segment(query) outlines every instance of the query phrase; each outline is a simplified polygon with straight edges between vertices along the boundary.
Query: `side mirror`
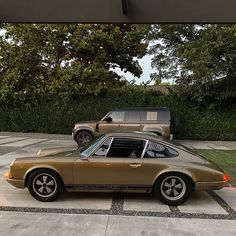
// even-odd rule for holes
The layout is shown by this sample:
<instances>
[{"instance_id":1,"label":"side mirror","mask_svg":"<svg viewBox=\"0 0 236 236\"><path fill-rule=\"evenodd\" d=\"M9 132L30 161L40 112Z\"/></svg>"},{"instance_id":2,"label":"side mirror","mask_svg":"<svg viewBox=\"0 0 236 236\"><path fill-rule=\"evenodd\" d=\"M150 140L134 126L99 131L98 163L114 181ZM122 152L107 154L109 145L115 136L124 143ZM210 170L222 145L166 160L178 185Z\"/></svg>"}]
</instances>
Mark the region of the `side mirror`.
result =
<instances>
[{"instance_id":1,"label":"side mirror","mask_svg":"<svg viewBox=\"0 0 236 236\"><path fill-rule=\"evenodd\" d=\"M111 117L107 117L103 119L105 120L104 121L108 122L109 123L113 122L112 121L112 118Z\"/></svg>"}]
</instances>

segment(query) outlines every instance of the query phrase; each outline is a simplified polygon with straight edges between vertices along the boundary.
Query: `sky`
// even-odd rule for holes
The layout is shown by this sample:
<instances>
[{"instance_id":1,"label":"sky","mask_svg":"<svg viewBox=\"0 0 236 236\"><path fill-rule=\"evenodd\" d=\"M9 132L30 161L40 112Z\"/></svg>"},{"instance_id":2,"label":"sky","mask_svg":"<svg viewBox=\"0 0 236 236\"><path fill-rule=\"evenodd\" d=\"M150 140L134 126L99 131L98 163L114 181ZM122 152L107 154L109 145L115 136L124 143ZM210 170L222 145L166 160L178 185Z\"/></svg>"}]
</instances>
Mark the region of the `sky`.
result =
<instances>
[{"instance_id":1,"label":"sky","mask_svg":"<svg viewBox=\"0 0 236 236\"><path fill-rule=\"evenodd\" d=\"M150 74L154 72L155 72L155 70L151 68L151 56L149 55L147 55L143 57L144 58L138 60L143 72L140 78L136 77L130 73L129 72L125 73L123 72L119 69L118 68L114 70L117 74L122 75L129 81L135 79L137 85L139 85L143 82L146 82L150 80ZM153 83L154 82L150 83L153 84Z\"/></svg>"}]
</instances>

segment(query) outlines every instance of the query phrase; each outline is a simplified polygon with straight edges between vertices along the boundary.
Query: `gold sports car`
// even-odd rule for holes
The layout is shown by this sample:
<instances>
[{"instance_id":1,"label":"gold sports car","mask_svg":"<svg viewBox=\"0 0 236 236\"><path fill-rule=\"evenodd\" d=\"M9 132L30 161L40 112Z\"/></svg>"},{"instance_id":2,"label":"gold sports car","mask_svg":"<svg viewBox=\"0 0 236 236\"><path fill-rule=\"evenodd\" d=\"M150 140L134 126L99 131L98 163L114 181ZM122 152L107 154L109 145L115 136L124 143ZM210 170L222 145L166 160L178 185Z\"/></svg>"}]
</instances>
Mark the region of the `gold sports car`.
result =
<instances>
[{"instance_id":1,"label":"gold sports car","mask_svg":"<svg viewBox=\"0 0 236 236\"><path fill-rule=\"evenodd\" d=\"M181 204L188 199L192 191L214 189L220 189L228 185L229 176L217 166L183 147L172 143L154 134L139 132L131 133L114 133L106 134L96 139L87 146L79 149L70 150L67 148L52 148L40 150L37 157L25 158L18 158L10 164L10 170L5 175L7 181L14 186L18 188L23 188L27 187L32 196L38 200L43 201L53 201L63 190L70 191L103 191L136 192L144 192L149 193L154 192L161 201L169 205L177 205Z\"/></svg>"}]
</instances>

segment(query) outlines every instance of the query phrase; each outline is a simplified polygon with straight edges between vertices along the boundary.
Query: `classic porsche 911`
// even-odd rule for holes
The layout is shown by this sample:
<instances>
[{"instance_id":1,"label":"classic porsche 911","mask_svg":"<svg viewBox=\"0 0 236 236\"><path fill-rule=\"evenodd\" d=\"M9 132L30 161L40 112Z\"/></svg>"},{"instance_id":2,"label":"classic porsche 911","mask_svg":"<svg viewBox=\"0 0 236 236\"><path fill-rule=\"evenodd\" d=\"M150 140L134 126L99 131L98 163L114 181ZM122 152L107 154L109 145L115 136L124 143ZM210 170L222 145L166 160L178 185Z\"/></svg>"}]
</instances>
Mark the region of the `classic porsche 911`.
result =
<instances>
[{"instance_id":1,"label":"classic porsche 911","mask_svg":"<svg viewBox=\"0 0 236 236\"><path fill-rule=\"evenodd\" d=\"M9 183L18 188L23 188L27 187L31 195L39 201L53 201L63 190L70 191L108 191L131 192L144 192L149 193L154 192L161 201L169 205L179 205L186 201L189 197L192 191L214 189L220 189L228 185L228 175L222 171L219 167L200 156L182 147L165 140L157 135L139 132L131 133L114 133L106 134L96 139L86 147L74 150L59 148L54 148L41 150L36 157L26 158L19 158L11 163L9 172L5 174L6 179Z\"/></svg>"}]
</instances>

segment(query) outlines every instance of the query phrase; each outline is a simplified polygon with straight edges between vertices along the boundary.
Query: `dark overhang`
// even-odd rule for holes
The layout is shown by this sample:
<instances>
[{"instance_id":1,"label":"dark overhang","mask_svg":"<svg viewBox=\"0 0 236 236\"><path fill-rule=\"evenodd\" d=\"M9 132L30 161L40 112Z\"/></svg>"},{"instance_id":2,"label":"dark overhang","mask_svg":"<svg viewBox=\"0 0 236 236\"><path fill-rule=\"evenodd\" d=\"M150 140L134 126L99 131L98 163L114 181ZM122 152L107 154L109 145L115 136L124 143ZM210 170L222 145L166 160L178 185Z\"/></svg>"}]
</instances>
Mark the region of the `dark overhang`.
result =
<instances>
[{"instance_id":1,"label":"dark overhang","mask_svg":"<svg viewBox=\"0 0 236 236\"><path fill-rule=\"evenodd\" d=\"M236 22L236 0L0 0L0 22L23 22L60 23L64 22L91 23L144 23L221 23L225 22L227 23Z\"/></svg>"}]
</instances>

